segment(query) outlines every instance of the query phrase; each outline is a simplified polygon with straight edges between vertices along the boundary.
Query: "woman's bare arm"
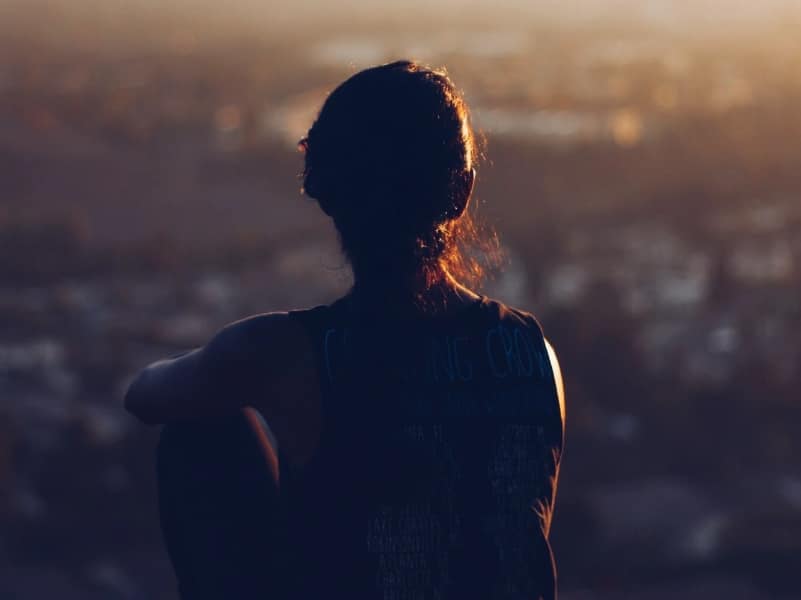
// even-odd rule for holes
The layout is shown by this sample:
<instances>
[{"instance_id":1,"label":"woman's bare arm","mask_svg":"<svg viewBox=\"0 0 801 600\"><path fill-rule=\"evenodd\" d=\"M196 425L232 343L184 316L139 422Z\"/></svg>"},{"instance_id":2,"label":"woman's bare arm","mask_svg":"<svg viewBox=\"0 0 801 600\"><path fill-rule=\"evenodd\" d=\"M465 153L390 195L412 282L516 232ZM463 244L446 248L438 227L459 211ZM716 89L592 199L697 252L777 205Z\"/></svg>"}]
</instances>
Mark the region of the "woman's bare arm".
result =
<instances>
[{"instance_id":1,"label":"woman's bare arm","mask_svg":"<svg viewBox=\"0 0 801 600\"><path fill-rule=\"evenodd\" d=\"M560 365L555 350L548 340L546 338L545 343L553 373L560 409L563 433L564 435L565 422L566 414L564 385Z\"/></svg>"},{"instance_id":2,"label":"woman's bare arm","mask_svg":"<svg viewBox=\"0 0 801 600\"><path fill-rule=\"evenodd\" d=\"M223 328L204 346L173 358L158 361L145 368L133 381L125 396L125 408L143 421L151 424L232 412L269 395L270 390L276 386L286 370L287 354L276 349L286 346L286 338L290 328L289 317L283 312L255 316L233 323Z\"/></svg>"},{"instance_id":3,"label":"woman's bare arm","mask_svg":"<svg viewBox=\"0 0 801 600\"><path fill-rule=\"evenodd\" d=\"M173 358L159 361L147 367L134 379L125 396L125 408L147 424L156 424L179 420L215 416L234 412L244 407L252 407L262 414L284 450L295 462L304 463L314 454L319 438L321 425L318 376L312 346L304 330L285 313L269 313L248 318L226 326L205 346Z\"/></svg>"}]
</instances>

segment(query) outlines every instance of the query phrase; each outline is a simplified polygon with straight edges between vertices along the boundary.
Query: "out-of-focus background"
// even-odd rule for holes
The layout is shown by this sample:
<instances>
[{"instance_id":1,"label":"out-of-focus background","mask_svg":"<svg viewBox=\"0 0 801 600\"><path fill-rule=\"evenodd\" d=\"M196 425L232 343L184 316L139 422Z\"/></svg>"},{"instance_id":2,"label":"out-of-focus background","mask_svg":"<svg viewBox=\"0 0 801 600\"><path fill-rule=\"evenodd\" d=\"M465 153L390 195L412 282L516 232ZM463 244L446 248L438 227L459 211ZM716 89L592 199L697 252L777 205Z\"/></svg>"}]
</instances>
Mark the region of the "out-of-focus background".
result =
<instances>
[{"instance_id":1,"label":"out-of-focus background","mask_svg":"<svg viewBox=\"0 0 801 600\"><path fill-rule=\"evenodd\" d=\"M801 598L801 131L801 4L795 0L526 0L421 1L3 0L0 4L0 598L176 599L173 580L158 534L152 461L156 431L135 423L121 408L121 395L133 372L155 358L201 343L224 323L247 314L330 301L348 287L348 273L330 226L312 202L299 195L301 159L296 147L328 90L360 67L409 56L447 69L463 91L489 144L476 189L481 216L498 230L510 259L484 291L536 313L563 359L569 405L567 447L553 535L565 600Z\"/></svg>"}]
</instances>

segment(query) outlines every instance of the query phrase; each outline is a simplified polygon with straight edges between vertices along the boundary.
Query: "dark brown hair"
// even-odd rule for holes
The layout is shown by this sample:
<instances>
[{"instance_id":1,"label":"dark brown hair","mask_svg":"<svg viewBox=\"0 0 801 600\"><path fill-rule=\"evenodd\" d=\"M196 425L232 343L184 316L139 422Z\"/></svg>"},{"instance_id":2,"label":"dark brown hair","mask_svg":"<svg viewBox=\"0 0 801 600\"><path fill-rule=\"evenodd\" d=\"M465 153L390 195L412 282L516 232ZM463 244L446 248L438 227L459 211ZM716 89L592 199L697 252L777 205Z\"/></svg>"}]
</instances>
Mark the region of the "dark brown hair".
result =
<instances>
[{"instance_id":1,"label":"dark brown hair","mask_svg":"<svg viewBox=\"0 0 801 600\"><path fill-rule=\"evenodd\" d=\"M302 187L334 221L344 251L358 277L392 277L399 274L420 274L428 287L448 274L467 285L479 284L486 264L497 258L497 239L479 228L471 212L465 210L471 191L479 150L465 102L445 72L428 68L409 61L400 61L363 70L343 82L328 97L307 136L299 143L306 156Z\"/></svg>"}]
</instances>

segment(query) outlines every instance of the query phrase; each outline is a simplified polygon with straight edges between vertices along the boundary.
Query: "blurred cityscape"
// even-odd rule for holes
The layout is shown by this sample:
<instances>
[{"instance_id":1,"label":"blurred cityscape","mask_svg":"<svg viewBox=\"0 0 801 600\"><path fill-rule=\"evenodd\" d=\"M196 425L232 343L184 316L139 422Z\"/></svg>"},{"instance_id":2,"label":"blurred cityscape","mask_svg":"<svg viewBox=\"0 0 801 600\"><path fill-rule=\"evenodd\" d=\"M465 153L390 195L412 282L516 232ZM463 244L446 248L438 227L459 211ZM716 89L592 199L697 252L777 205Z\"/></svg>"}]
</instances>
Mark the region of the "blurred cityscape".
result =
<instances>
[{"instance_id":1,"label":"blurred cityscape","mask_svg":"<svg viewBox=\"0 0 801 600\"><path fill-rule=\"evenodd\" d=\"M412 16L322 23L262 34L257 25L219 25L179 10L159 14L102 12L84 29L86 14L62 2L9 3L0 34L0 598L177 598L159 536L152 460L157 431L137 424L120 406L130 376L149 361L202 343L225 323L248 314L330 301L347 289L349 274L327 219L298 190L302 157L295 148L329 89L360 67L404 57L446 66L465 94L488 144L477 187L477 212L498 231L507 251L507 266L488 281L485 292L536 313L561 357L568 399L567 445L553 533L563 599L736 599L801 598L801 271L801 11L738 28L662 27L634 19L563 22L464 15L459 19L423 21Z\"/></svg>"}]
</instances>

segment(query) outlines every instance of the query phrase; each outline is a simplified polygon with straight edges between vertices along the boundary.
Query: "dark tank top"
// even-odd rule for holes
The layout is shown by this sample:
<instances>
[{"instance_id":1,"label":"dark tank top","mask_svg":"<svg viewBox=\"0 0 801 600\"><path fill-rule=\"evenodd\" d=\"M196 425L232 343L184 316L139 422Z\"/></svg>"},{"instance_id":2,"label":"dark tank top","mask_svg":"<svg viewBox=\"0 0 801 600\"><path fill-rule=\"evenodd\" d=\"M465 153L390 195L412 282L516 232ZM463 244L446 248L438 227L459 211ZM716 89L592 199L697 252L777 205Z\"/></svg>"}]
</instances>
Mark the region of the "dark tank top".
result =
<instances>
[{"instance_id":1,"label":"dark tank top","mask_svg":"<svg viewBox=\"0 0 801 600\"><path fill-rule=\"evenodd\" d=\"M355 310L348 300L289 314L306 329L313 342L321 385L323 425L319 447L311 461L300 470L282 463L282 491L286 501L290 564L286 574L294 599L329 598L363 600L549 599L555 597L555 568L547 538L563 432L555 381L541 330L534 316L482 297L478 302L434 316L391 316Z\"/></svg>"}]
</instances>

